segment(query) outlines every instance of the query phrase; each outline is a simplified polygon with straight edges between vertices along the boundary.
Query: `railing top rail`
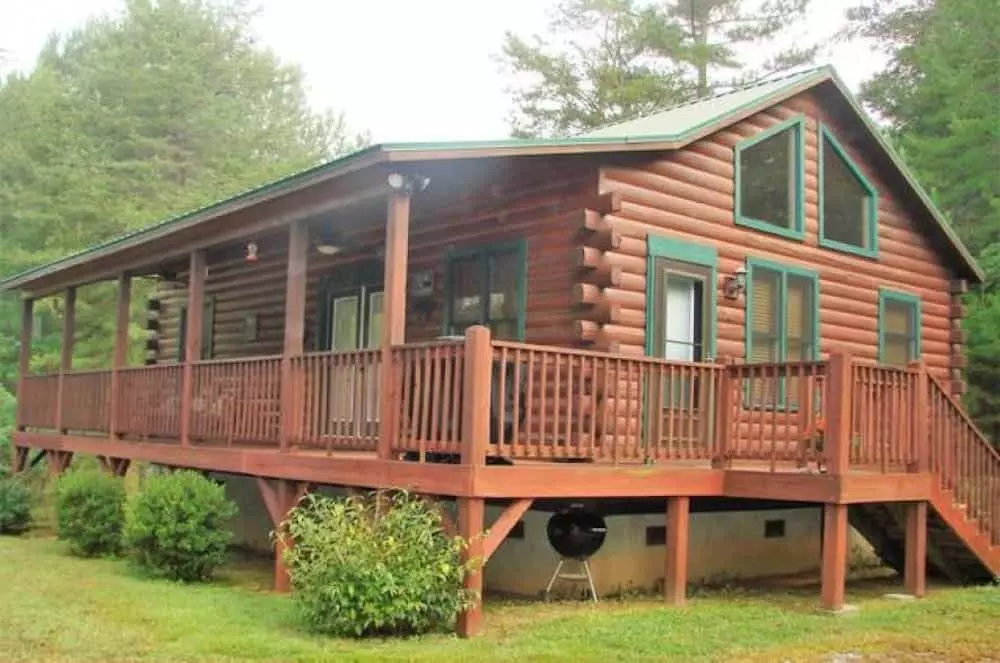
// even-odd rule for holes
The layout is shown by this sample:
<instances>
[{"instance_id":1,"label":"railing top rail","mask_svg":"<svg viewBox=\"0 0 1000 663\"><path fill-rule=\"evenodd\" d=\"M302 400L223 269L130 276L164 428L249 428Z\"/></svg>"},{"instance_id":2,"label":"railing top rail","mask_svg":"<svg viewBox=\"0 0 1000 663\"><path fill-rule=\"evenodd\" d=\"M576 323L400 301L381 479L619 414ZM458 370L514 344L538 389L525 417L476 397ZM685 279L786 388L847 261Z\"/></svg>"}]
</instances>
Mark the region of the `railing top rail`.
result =
<instances>
[{"instance_id":1,"label":"railing top rail","mask_svg":"<svg viewBox=\"0 0 1000 663\"><path fill-rule=\"evenodd\" d=\"M77 376L100 375L112 375L113 370L109 368L104 368L100 369L76 369L65 371L64 374L66 377Z\"/></svg>"},{"instance_id":2,"label":"railing top rail","mask_svg":"<svg viewBox=\"0 0 1000 663\"><path fill-rule=\"evenodd\" d=\"M119 372L159 371L170 369L179 370L183 368L183 363L172 362L170 363L164 363L145 365L124 366L119 368Z\"/></svg>"},{"instance_id":3,"label":"railing top rail","mask_svg":"<svg viewBox=\"0 0 1000 663\"><path fill-rule=\"evenodd\" d=\"M937 391L939 396L943 397L954 409L965 423L971 428L978 438L984 445L994 460L1000 463L1000 454L987 437L972 420L961 405L944 387L941 383L939 379L928 373L929 382Z\"/></svg>"},{"instance_id":4,"label":"railing top rail","mask_svg":"<svg viewBox=\"0 0 1000 663\"><path fill-rule=\"evenodd\" d=\"M457 337L454 339L439 339L427 341L398 344L392 346L392 350L401 350L418 349L436 347L445 347L464 346L464 337L459 338Z\"/></svg>"},{"instance_id":5,"label":"railing top rail","mask_svg":"<svg viewBox=\"0 0 1000 663\"><path fill-rule=\"evenodd\" d=\"M809 360L807 361L771 362L735 363L727 365L731 370L742 371L755 371L778 368L781 369L825 369L829 362L825 360Z\"/></svg>"},{"instance_id":6,"label":"railing top rail","mask_svg":"<svg viewBox=\"0 0 1000 663\"><path fill-rule=\"evenodd\" d=\"M282 355L257 355L251 356L231 358L199 360L191 363L194 367L203 366L224 365L271 362L282 359Z\"/></svg>"},{"instance_id":7,"label":"railing top rail","mask_svg":"<svg viewBox=\"0 0 1000 663\"><path fill-rule=\"evenodd\" d=\"M637 363L645 363L659 365L671 365L701 368L716 370L721 370L725 368L725 364L714 362L689 362L669 360L655 357L626 355L557 346L550 346L507 341L499 341L493 340L492 345L494 349L503 349L542 352L554 354L632 362Z\"/></svg>"},{"instance_id":8,"label":"railing top rail","mask_svg":"<svg viewBox=\"0 0 1000 663\"><path fill-rule=\"evenodd\" d=\"M38 373L30 373L23 376L24 380L37 380L49 378L59 378L59 373L57 370L56 372Z\"/></svg>"},{"instance_id":9,"label":"railing top rail","mask_svg":"<svg viewBox=\"0 0 1000 663\"><path fill-rule=\"evenodd\" d=\"M373 355L381 353L381 348L363 348L363 349L340 351L336 351L328 350L307 352L300 355L293 356L292 359L304 359L337 356L360 356ZM274 358L281 359L280 354Z\"/></svg>"},{"instance_id":10,"label":"railing top rail","mask_svg":"<svg viewBox=\"0 0 1000 663\"><path fill-rule=\"evenodd\" d=\"M886 373L894 373L916 375L920 373L920 369L907 367L883 365L871 360L854 358L853 363L854 367L870 370L875 370Z\"/></svg>"}]
</instances>

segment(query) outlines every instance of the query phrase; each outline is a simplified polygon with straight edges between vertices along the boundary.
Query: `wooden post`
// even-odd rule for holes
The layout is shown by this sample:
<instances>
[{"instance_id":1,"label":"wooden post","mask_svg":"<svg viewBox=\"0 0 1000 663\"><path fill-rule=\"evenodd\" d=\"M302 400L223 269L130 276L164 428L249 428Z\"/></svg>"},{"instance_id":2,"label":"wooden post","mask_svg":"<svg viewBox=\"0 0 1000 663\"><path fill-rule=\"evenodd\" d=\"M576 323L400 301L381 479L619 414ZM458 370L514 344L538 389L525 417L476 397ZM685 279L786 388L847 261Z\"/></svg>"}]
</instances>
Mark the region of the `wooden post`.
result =
<instances>
[{"instance_id":1,"label":"wooden post","mask_svg":"<svg viewBox=\"0 0 1000 663\"><path fill-rule=\"evenodd\" d=\"M19 355L18 406L16 416L16 430L24 430L23 420L25 403L23 396L26 378L30 372L31 351L32 347L34 314L34 299L27 298L22 301L22 320Z\"/></svg>"},{"instance_id":2,"label":"wooden post","mask_svg":"<svg viewBox=\"0 0 1000 663\"><path fill-rule=\"evenodd\" d=\"M194 392L194 363L201 359L204 304L204 290L207 270L206 255L202 249L191 252L189 259L189 275L182 388L181 409L181 446L189 446Z\"/></svg>"},{"instance_id":3,"label":"wooden post","mask_svg":"<svg viewBox=\"0 0 1000 663\"><path fill-rule=\"evenodd\" d=\"M714 428L715 432L715 453L712 460L713 467L720 468L728 468L731 464L731 452L733 417L733 406L732 393L733 381L728 368L734 364L731 359L717 360L723 367L720 372L715 399L716 407Z\"/></svg>"},{"instance_id":4,"label":"wooden post","mask_svg":"<svg viewBox=\"0 0 1000 663\"><path fill-rule=\"evenodd\" d=\"M686 589L688 574L690 500L688 496L667 497L666 530L666 561L664 581L664 599L669 604L680 606L686 604Z\"/></svg>"},{"instance_id":5,"label":"wooden post","mask_svg":"<svg viewBox=\"0 0 1000 663\"><path fill-rule=\"evenodd\" d=\"M483 623L482 604L483 580L482 566L483 554L483 534L485 518L485 504L482 498L458 498L459 535L468 543L463 554L463 562L471 564L473 568L465 573L464 588L476 596L474 603L460 614L457 624L457 632L460 637L468 638L479 633Z\"/></svg>"},{"instance_id":6,"label":"wooden post","mask_svg":"<svg viewBox=\"0 0 1000 663\"><path fill-rule=\"evenodd\" d=\"M917 597L924 597L926 589L927 531L927 502L921 501L905 505L906 514L905 519L905 553L904 582L907 593Z\"/></svg>"},{"instance_id":7,"label":"wooden post","mask_svg":"<svg viewBox=\"0 0 1000 663\"><path fill-rule=\"evenodd\" d=\"M73 349L75 338L76 287L69 287L65 295L64 318L62 340L62 353L58 383L56 427L60 433L65 433L64 420L64 410L66 398L65 389L65 374L72 370Z\"/></svg>"},{"instance_id":8,"label":"wooden post","mask_svg":"<svg viewBox=\"0 0 1000 663\"><path fill-rule=\"evenodd\" d=\"M399 384L395 377L395 368L392 362L392 346L405 343L407 274L408 270L408 248L410 205L410 193L404 189L389 195L387 205L384 268L384 290L381 379L379 458L387 459L391 457L393 444L397 429L397 418L400 414Z\"/></svg>"},{"instance_id":9,"label":"wooden post","mask_svg":"<svg viewBox=\"0 0 1000 663\"><path fill-rule=\"evenodd\" d=\"M304 221L299 220L290 224L287 260L284 337L282 364L280 450L287 452L297 434L296 425L301 413L300 391L294 374L293 359L304 354L304 339L308 258L308 229Z\"/></svg>"},{"instance_id":10,"label":"wooden post","mask_svg":"<svg viewBox=\"0 0 1000 663\"><path fill-rule=\"evenodd\" d=\"M490 330L485 326L475 325L467 329L465 335L463 393L463 414L461 460L462 465L480 466L485 464L487 447L489 443L492 375L492 351Z\"/></svg>"},{"instance_id":11,"label":"wooden post","mask_svg":"<svg viewBox=\"0 0 1000 663\"><path fill-rule=\"evenodd\" d=\"M128 330L130 317L129 313L131 296L131 276L123 272L118 279L118 293L117 297L115 339L112 360L111 389L109 431L109 435L113 440L117 435L121 396L119 386L119 370L126 365L128 353Z\"/></svg>"},{"instance_id":12,"label":"wooden post","mask_svg":"<svg viewBox=\"0 0 1000 663\"><path fill-rule=\"evenodd\" d=\"M824 504L822 565L822 608L832 611L838 611L843 608L845 595L848 543L848 506L844 504Z\"/></svg>"},{"instance_id":13,"label":"wooden post","mask_svg":"<svg viewBox=\"0 0 1000 663\"><path fill-rule=\"evenodd\" d=\"M293 509L306 493L309 487L308 483L281 479L274 480L274 486L269 480L262 477L256 477L261 496L269 515L276 534L275 539L275 555L274 588L276 592L285 593L291 591L291 581L285 561L285 552L295 544L287 532L280 532L289 512ZM284 536L277 536L278 532Z\"/></svg>"},{"instance_id":14,"label":"wooden post","mask_svg":"<svg viewBox=\"0 0 1000 663\"><path fill-rule=\"evenodd\" d=\"M852 355L839 349L831 352L828 363L827 394L827 423L824 442L824 454L828 461L828 473L835 475L846 473L849 467L851 440L852 414L851 410L854 390L853 379L853 360Z\"/></svg>"},{"instance_id":15,"label":"wooden post","mask_svg":"<svg viewBox=\"0 0 1000 663\"><path fill-rule=\"evenodd\" d=\"M919 473L926 473L930 471L930 428L929 399L929 379L923 359L909 363L909 369L917 371L914 394L911 401L912 415L912 421L910 429L914 437L913 442L914 460L909 470Z\"/></svg>"}]
</instances>

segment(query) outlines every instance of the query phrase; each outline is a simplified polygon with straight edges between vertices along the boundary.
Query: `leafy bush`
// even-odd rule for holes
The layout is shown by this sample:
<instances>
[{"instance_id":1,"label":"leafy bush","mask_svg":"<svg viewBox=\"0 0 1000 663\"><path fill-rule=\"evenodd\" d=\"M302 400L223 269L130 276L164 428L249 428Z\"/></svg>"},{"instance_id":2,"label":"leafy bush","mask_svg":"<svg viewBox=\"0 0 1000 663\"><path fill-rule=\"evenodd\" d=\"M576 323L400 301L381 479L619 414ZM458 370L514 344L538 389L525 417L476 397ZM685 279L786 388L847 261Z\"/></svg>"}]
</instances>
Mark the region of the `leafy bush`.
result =
<instances>
[{"instance_id":1,"label":"leafy bush","mask_svg":"<svg viewBox=\"0 0 1000 663\"><path fill-rule=\"evenodd\" d=\"M7 469L13 465L13 448L11 442L11 435L14 429L16 408L16 399L0 384L0 474L4 474Z\"/></svg>"},{"instance_id":2,"label":"leafy bush","mask_svg":"<svg viewBox=\"0 0 1000 663\"><path fill-rule=\"evenodd\" d=\"M26 531L31 526L31 505L32 501L30 489L21 477L0 473L0 534L16 534Z\"/></svg>"},{"instance_id":3,"label":"leafy bush","mask_svg":"<svg viewBox=\"0 0 1000 663\"><path fill-rule=\"evenodd\" d=\"M183 581L198 581L210 578L214 570L225 561L227 547L232 533L226 529L226 521L236 513L236 505L226 498L223 487L192 471L178 471L170 474L155 474L147 477L142 491L130 501L127 510L125 537L135 559L141 567L155 575Z\"/></svg>"},{"instance_id":4,"label":"leafy bush","mask_svg":"<svg viewBox=\"0 0 1000 663\"><path fill-rule=\"evenodd\" d=\"M56 511L59 538L69 542L71 551L76 554L89 557L117 553L121 550L125 511L126 493L123 480L93 467L69 472L59 479L56 492Z\"/></svg>"},{"instance_id":5,"label":"leafy bush","mask_svg":"<svg viewBox=\"0 0 1000 663\"><path fill-rule=\"evenodd\" d=\"M440 513L422 501L400 492L391 496L377 515L374 498L353 497L339 500L311 494L293 510L278 537L290 536L295 543L285 553L294 591L292 596L304 621L313 631L340 636L358 636L420 633L449 625L473 597L462 587L465 568L461 562L462 540L444 535Z\"/></svg>"}]
</instances>

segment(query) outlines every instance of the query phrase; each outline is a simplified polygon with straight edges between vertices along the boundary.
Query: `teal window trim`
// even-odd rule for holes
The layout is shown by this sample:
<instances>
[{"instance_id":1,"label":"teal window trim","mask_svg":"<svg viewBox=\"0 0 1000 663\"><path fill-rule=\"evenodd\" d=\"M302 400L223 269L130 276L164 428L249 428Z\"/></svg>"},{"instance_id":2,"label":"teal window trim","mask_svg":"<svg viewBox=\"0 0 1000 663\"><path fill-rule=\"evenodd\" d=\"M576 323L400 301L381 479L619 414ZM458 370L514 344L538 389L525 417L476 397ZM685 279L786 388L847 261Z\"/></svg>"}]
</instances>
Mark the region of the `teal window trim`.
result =
<instances>
[{"instance_id":1,"label":"teal window trim","mask_svg":"<svg viewBox=\"0 0 1000 663\"><path fill-rule=\"evenodd\" d=\"M751 363L753 336L752 331L753 309L753 280L759 269L779 274L779 305L777 325L778 349L778 362L787 361L788 342L787 329L787 296L788 276L793 276L808 280L812 285L812 309L810 319L810 328L812 355L811 360L818 360L820 337L820 293L818 272L799 267L756 258L747 258L746 312L745 319L745 362ZM786 384L782 381L779 394L778 407L785 408L787 400ZM750 404L749 384L745 390L745 401Z\"/></svg>"},{"instance_id":2,"label":"teal window trim","mask_svg":"<svg viewBox=\"0 0 1000 663\"><path fill-rule=\"evenodd\" d=\"M517 340L524 342L526 335L527 295L527 241L524 237L510 241L450 249L447 254L445 267L444 312L442 319L442 335L450 335L452 324L452 262L458 259L473 257L482 257L483 269L488 273L490 256L499 254L516 253L519 267L518 281L517 324ZM484 301L483 305L488 307L488 301Z\"/></svg>"},{"instance_id":3,"label":"teal window trim","mask_svg":"<svg viewBox=\"0 0 1000 663\"><path fill-rule=\"evenodd\" d=\"M843 146L826 126L820 124L819 133L818 166L818 206L819 246L868 258L877 258L879 254L878 208L879 204L879 197L877 189L849 155ZM868 247L859 247L825 237L824 205L825 187L823 147L826 141L830 145L868 194L868 212L869 226L867 230Z\"/></svg>"},{"instance_id":4,"label":"teal window trim","mask_svg":"<svg viewBox=\"0 0 1000 663\"><path fill-rule=\"evenodd\" d=\"M792 118L739 142L734 149L734 218L735 224L795 240L804 241L805 233L805 154L806 119L804 115ZM795 145L796 149L793 188L795 192L795 205L792 228L784 228L765 221L746 216L741 213L742 206L741 185L741 160L742 152L765 140L785 131L796 131Z\"/></svg>"},{"instance_id":5,"label":"teal window trim","mask_svg":"<svg viewBox=\"0 0 1000 663\"><path fill-rule=\"evenodd\" d=\"M201 360L213 359L214 355L214 332L215 296L206 296L204 300L202 338L202 353ZM185 359L185 350L187 329L186 328L188 305L185 303L180 305L179 314L179 322L178 345L176 357L178 363L183 363Z\"/></svg>"},{"instance_id":6,"label":"teal window trim","mask_svg":"<svg viewBox=\"0 0 1000 663\"><path fill-rule=\"evenodd\" d=\"M893 302L910 307L914 332L911 350L911 355L914 360L922 357L922 301L919 296L904 292L892 290L887 288L879 288L878 326L878 357L880 363L884 362L885 334L885 310L887 302Z\"/></svg>"},{"instance_id":7,"label":"teal window trim","mask_svg":"<svg viewBox=\"0 0 1000 663\"><path fill-rule=\"evenodd\" d=\"M710 282L706 284L708 304L705 314L708 333L705 342L705 360L714 359L717 355L718 322L717 315L718 270L718 251L713 247L684 241L668 237L650 235L647 240L647 264L646 323L645 332L647 357L655 354L655 322L653 313L656 309L655 304L659 295L657 291L658 281L654 276L656 259L663 258L710 268L711 272Z\"/></svg>"}]
</instances>

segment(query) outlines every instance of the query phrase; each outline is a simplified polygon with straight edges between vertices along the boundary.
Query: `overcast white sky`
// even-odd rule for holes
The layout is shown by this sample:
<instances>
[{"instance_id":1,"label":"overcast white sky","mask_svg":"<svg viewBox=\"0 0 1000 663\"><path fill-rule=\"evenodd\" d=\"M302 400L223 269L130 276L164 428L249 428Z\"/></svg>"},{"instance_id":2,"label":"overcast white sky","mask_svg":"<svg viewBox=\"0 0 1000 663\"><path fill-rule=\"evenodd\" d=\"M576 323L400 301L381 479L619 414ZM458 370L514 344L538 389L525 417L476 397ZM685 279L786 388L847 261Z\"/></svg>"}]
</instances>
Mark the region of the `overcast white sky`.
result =
<instances>
[{"instance_id":1,"label":"overcast white sky","mask_svg":"<svg viewBox=\"0 0 1000 663\"><path fill-rule=\"evenodd\" d=\"M314 104L343 110L352 129L370 129L376 142L404 140L485 139L507 137L509 105L504 80L493 57L499 51L505 30L527 33L540 32L546 25L546 0L256 0L261 12L254 27L259 37L285 60L304 66ZM0 46L9 51L3 68L29 69L49 33L69 30L91 15L120 9L121 0L0 0ZM822 54L819 61L832 63L852 90L879 65L879 58L864 47L840 45ZM806 37L826 37L840 24L844 8L857 0L813 0Z\"/></svg>"}]
</instances>

